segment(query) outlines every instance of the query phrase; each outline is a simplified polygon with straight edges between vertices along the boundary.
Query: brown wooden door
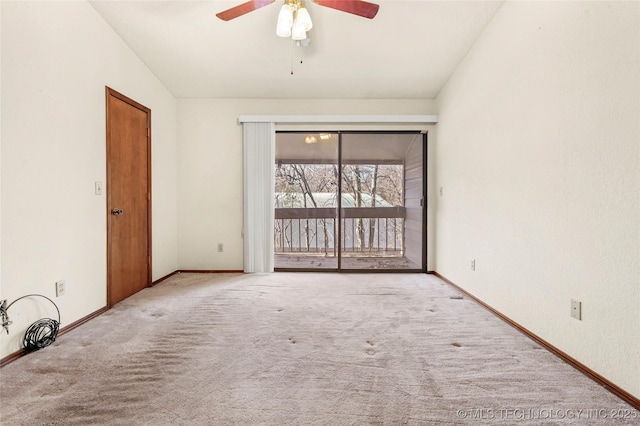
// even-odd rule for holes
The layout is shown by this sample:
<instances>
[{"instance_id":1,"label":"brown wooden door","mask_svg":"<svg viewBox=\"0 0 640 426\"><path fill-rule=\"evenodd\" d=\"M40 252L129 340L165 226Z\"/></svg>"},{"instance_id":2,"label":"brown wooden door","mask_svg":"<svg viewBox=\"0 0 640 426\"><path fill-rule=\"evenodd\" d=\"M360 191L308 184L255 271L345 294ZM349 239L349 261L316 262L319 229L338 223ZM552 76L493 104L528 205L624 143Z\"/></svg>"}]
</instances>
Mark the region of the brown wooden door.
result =
<instances>
[{"instance_id":1,"label":"brown wooden door","mask_svg":"<svg viewBox=\"0 0 640 426\"><path fill-rule=\"evenodd\" d=\"M106 91L107 133L107 251L107 302L109 307L150 285L151 269L150 231L151 227L150 207L151 203L150 170L150 110L108 87Z\"/></svg>"}]
</instances>

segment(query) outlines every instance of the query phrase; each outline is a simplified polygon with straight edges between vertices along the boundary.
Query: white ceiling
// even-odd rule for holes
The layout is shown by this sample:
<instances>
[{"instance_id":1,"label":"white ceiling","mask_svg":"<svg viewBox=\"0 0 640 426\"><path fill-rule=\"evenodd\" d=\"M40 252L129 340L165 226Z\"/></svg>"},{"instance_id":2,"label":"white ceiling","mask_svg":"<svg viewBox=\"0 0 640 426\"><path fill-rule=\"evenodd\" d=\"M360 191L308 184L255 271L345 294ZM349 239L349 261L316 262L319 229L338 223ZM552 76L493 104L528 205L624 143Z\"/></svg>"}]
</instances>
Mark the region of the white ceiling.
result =
<instances>
[{"instance_id":1,"label":"white ceiling","mask_svg":"<svg viewBox=\"0 0 640 426\"><path fill-rule=\"evenodd\" d=\"M238 98L385 99L430 99L434 98L500 6L502 1L478 1L368 0L380 4L378 15L371 20L317 5L310 0L304 0L314 24L311 34L311 45L305 48L293 47L290 39L279 38L274 33L281 0L228 22L219 19L214 15L246 0L218 1L116 1L98 0L90 3L177 98Z\"/></svg>"}]
</instances>

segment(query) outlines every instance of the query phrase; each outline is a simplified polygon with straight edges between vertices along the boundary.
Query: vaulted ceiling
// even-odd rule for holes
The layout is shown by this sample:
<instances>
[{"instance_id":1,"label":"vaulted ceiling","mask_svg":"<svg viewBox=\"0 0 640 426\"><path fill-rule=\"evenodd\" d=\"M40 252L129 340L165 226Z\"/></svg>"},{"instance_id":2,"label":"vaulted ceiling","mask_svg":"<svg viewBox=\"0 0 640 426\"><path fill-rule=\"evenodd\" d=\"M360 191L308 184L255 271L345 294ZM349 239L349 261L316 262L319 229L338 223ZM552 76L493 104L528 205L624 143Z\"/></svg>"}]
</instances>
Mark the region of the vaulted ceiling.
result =
<instances>
[{"instance_id":1,"label":"vaulted ceiling","mask_svg":"<svg viewBox=\"0 0 640 426\"><path fill-rule=\"evenodd\" d=\"M501 5L502 1L470 1L370 0L381 5L377 16L371 20L317 5L311 0L304 0L314 24L311 34L311 45L305 48L295 47L290 39L276 37L275 28L282 0L227 22L218 19L215 14L245 1L112 1L101 0L90 2L93 6L141 59L175 96L181 98L398 99L431 99L435 97Z\"/></svg>"}]
</instances>

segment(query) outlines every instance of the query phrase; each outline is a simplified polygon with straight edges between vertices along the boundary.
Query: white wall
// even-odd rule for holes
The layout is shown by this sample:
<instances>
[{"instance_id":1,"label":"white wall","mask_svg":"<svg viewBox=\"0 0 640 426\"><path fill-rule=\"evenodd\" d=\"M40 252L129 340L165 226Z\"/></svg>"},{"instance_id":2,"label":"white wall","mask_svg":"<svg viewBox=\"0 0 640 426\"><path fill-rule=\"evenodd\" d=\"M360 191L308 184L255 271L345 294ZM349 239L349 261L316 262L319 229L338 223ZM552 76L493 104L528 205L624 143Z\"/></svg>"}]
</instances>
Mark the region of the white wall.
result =
<instances>
[{"instance_id":1,"label":"white wall","mask_svg":"<svg viewBox=\"0 0 640 426\"><path fill-rule=\"evenodd\" d=\"M434 102L427 100L319 100L249 99L180 99L178 103L178 132L179 138L178 157L179 269L216 270L243 270L242 233L243 196L242 173L242 127L238 122L239 115L282 114L305 115L430 114L434 113ZM405 127L387 126L348 126L353 129L408 129ZM308 130L328 128L316 124L312 126L302 125L298 126L288 125L288 129L298 128ZM224 243L224 253L217 252L217 243ZM333 126L328 130L345 130L340 128Z\"/></svg>"},{"instance_id":2,"label":"white wall","mask_svg":"<svg viewBox=\"0 0 640 426\"><path fill-rule=\"evenodd\" d=\"M61 311L63 327L105 306L106 302L106 195L94 195L94 181L105 182L105 85L109 86L152 109L153 227L153 279L177 270L176 150L177 132L175 99L87 2L44 2L2 2L2 59L1 160L2 249L1 295L10 301L28 293L39 293L54 299ZM1 334L0 358L20 349L20 339L27 325L43 316L56 316L46 302L35 312L31 301L20 301L9 310L12 321L11 335ZM54 282L63 278L66 282L66 295L55 299Z\"/></svg>"},{"instance_id":3,"label":"white wall","mask_svg":"<svg viewBox=\"0 0 640 426\"><path fill-rule=\"evenodd\" d=\"M640 7L638 2L506 2L437 98L440 120L438 125L436 186L443 186L443 197L437 197L436 271L632 394L640 398L640 108ZM582 300L583 318L580 322L569 316L571 299ZM470 259L476 259L476 272L470 270Z\"/></svg>"}]
</instances>

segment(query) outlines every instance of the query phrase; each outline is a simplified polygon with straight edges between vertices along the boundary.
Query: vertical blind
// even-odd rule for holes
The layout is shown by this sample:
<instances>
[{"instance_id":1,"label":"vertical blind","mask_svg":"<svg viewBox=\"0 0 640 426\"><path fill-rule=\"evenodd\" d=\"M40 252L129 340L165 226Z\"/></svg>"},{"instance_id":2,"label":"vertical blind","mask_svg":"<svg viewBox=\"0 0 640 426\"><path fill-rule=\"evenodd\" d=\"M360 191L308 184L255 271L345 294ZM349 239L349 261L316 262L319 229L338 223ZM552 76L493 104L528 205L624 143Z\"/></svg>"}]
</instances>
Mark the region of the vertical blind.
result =
<instances>
[{"instance_id":1,"label":"vertical blind","mask_svg":"<svg viewBox=\"0 0 640 426\"><path fill-rule=\"evenodd\" d=\"M244 244L244 273L256 273L273 272L274 266L274 245L273 241L274 229L274 199L275 131L275 122L243 122L243 142L244 216L243 226Z\"/></svg>"}]
</instances>

